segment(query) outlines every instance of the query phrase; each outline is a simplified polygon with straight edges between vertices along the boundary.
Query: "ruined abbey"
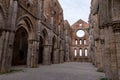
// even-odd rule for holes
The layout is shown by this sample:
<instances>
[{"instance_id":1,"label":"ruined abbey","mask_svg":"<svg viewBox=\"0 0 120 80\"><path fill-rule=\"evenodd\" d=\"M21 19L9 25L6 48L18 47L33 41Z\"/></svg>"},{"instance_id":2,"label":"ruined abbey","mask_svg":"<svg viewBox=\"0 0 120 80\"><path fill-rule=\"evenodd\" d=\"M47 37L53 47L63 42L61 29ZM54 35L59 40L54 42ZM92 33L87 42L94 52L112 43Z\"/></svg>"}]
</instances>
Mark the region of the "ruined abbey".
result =
<instances>
[{"instance_id":1,"label":"ruined abbey","mask_svg":"<svg viewBox=\"0 0 120 80\"><path fill-rule=\"evenodd\" d=\"M106 77L110 80L120 80L120 25L120 0L91 0L91 5L90 9L91 9L88 23L84 21L81 19L76 22L72 25L70 25L68 21L64 20L63 11L63 10L58 0L0 0L0 72L5 72L9 71L11 67L15 66L24 65L25 67L32 68L36 68L40 65L45 65L60 64L66 62L90 62L96 67L98 71L101 71L105 73Z\"/></svg>"}]
</instances>

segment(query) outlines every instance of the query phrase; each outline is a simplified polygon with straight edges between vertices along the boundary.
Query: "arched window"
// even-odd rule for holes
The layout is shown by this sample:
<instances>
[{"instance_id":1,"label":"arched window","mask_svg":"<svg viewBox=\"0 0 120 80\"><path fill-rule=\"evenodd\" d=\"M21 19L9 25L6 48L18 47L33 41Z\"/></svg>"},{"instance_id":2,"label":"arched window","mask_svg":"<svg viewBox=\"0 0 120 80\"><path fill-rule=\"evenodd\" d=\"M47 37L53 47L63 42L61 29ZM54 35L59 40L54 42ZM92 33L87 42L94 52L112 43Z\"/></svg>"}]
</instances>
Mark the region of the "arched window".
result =
<instances>
[{"instance_id":1,"label":"arched window","mask_svg":"<svg viewBox=\"0 0 120 80\"><path fill-rule=\"evenodd\" d=\"M77 56L77 50L75 48L74 53L74 55Z\"/></svg>"},{"instance_id":2,"label":"arched window","mask_svg":"<svg viewBox=\"0 0 120 80\"><path fill-rule=\"evenodd\" d=\"M82 49L79 50L79 55L82 56Z\"/></svg>"},{"instance_id":3,"label":"arched window","mask_svg":"<svg viewBox=\"0 0 120 80\"><path fill-rule=\"evenodd\" d=\"M78 43L77 38L75 41L76 46Z\"/></svg>"},{"instance_id":4,"label":"arched window","mask_svg":"<svg viewBox=\"0 0 120 80\"><path fill-rule=\"evenodd\" d=\"M84 45L88 44L87 43L85 38L84 41Z\"/></svg>"},{"instance_id":5,"label":"arched window","mask_svg":"<svg viewBox=\"0 0 120 80\"><path fill-rule=\"evenodd\" d=\"M79 43L80 41L80 45L82 45L82 40L80 39Z\"/></svg>"},{"instance_id":6,"label":"arched window","mask_svg":"<svg viewBox=\"0 0 120 80\"><path fill-rule=\"evenodd\" d=\"M88 56L88 51L89 50L85 49L85 56Z\"/></svg>"}]
</instances>

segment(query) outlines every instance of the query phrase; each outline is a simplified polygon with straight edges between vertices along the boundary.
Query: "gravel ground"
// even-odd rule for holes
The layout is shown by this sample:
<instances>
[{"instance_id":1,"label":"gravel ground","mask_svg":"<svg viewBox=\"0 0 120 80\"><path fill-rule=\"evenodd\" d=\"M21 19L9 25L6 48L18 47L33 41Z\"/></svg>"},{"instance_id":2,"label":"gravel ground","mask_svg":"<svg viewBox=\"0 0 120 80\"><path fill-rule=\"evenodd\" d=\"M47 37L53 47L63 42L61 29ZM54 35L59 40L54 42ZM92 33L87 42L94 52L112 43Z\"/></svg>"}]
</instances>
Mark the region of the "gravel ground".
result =
<instances>
[{"instance_id":1,"label":"gravel ground","mask_svg":"<svg viewBox=\"0 0 120 80\"><path fill-rule=\"evenodd\" d=\"M0 80L101 80L99 79L105 76L104 73L102 73L96 72L97 69L96 68L91 65L93 64L88 63L72 62L68 62L70 63L57 64L49 65L45 66L47 65L43 65L38 68L30 68L18 67L16 68L24 70L19 72L7 74L1 75L0 76Z\"/></svg>"}]
</instances>

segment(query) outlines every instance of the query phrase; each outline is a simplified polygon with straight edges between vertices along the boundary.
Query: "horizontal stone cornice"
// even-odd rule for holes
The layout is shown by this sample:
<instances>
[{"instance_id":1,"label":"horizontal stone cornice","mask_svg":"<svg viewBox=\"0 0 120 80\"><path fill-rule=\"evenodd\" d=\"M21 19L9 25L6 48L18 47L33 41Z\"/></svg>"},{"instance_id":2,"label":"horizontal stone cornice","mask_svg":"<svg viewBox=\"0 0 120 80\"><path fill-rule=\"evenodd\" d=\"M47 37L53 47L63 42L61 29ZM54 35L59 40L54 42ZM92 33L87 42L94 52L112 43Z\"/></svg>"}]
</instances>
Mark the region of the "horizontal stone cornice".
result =
<instances>
[{"instance_id":1,"label":"horizontal stone cornice","mask_svg":"<svg viewBox=\"0 0 120 80\"><path fill-rule=\"evenodd\" d=\"M116 32L120 32L120 21L116 22L115 21L112 25L113 31Z\"/></svg>"},{"instance_id":2,"label":"horizontal stone cornice","mask_svg":"<svg viewBox=\"0 0 120 80\"><path fill-rule=\"evenodd\" d=\"M120 20L116 20L118 21L113 21L109 23L105 24L102 25L104 26L99 26L100 29L103 29L107 27L107 28L112 27L112 28L114 32L119 31L120 33Z\"/></svg>"}]
</instances>

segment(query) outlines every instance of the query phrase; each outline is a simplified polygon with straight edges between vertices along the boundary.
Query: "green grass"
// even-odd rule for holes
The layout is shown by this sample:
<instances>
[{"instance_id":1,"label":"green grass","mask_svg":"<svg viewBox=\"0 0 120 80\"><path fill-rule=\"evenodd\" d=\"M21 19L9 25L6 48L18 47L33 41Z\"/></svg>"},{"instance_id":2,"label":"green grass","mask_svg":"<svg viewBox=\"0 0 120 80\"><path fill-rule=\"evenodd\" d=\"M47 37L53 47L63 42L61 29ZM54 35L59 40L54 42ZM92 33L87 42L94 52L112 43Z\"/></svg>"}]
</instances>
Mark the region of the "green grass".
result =
<instances>
[{"instance_id":1,"label":"green grass","mask_svg":"<svg viewBox=\"0 0 120 80\"><path fill-rule=\"evenodd\" d=\"M99 80L109 80L106 78L102 78Z\"/></svg>"},{"instance_id":2,"label":"green grass","mask_svg":"<svg viewBox=\"0 0 120 80\"><path fill-rule=\"evenodd\" d=\"M13 69L9 70L10 71L0 73L0 75L7 74L9 74L19 72L24 70L21 69Z\"/></svg>"}]
</instances>

